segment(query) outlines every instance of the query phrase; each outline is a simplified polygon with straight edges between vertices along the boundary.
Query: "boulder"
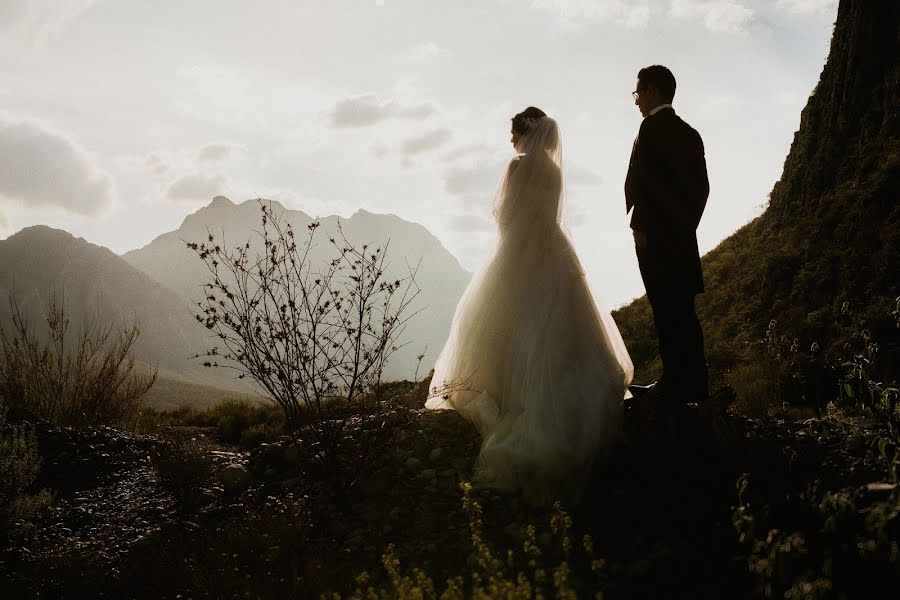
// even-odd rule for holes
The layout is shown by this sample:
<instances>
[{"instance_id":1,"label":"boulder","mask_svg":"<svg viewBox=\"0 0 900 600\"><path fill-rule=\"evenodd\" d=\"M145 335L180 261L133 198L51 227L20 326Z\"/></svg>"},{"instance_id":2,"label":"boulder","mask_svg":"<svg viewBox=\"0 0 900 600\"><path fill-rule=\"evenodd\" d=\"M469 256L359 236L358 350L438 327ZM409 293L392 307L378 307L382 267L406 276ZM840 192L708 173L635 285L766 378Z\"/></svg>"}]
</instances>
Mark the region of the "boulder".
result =
<instances>
[{"instance_id":1,"label":"boulder","mask_svg":"<svg viewBox=\"0 0 900 600\"><path fill-rule=\"evenodd\" d=\"M254 482L254 477L243 465L231 464L214 473L214 477L222 486L226 494L238 494L249 488Z\"/></svg>"}]
</instances>

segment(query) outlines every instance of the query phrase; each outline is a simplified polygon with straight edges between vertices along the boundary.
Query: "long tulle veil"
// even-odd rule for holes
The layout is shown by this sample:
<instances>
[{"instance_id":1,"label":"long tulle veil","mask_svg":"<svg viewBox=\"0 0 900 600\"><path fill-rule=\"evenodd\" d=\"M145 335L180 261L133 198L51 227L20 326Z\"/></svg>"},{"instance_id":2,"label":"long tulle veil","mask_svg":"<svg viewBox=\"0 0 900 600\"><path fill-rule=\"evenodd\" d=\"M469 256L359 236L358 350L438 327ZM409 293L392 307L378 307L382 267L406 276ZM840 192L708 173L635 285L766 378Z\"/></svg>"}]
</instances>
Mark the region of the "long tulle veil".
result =
<instances>
[{"instance_id":1,"label":"long tulle veil","mask_svg":"<svg viewBox=\"0 0 900 600\"><path fill-rule=\"evenodd\" d=\"M550 222L555 211L555 221L569 243L570 247L574 245L568 223L561 134L557 121L548 115L534 121L528 131L516 145L516 156L510 161L493 198L492 213L502 237L513 229L528 231L530 219L541 219L545 222ZM625 373L628 383L633 379L634 367L619 330L609 312L601 307L596 307L609 337L609 343ZM572 255L580 276L584 277L585 273L577 255ZM501 241L498 237L497 243L489 255L493 255Z\"/></svg>"},{"instance_id":2,"label":"long tulle veil","mask_svg":"<svg viewBox=\"0 0 900 600\"><path fill-rule=\"evenodd\" d=\"M492 205L492 213L501 230L514 225L517 219L526 219L535 215L548 216L546 212L556 210L555 220L571 240L567 225L561 137L557 122L548 115L533 122L527 133L521 137L516 146L516 156L511 160L495 194Z\"/></svg>"}]
</instances>

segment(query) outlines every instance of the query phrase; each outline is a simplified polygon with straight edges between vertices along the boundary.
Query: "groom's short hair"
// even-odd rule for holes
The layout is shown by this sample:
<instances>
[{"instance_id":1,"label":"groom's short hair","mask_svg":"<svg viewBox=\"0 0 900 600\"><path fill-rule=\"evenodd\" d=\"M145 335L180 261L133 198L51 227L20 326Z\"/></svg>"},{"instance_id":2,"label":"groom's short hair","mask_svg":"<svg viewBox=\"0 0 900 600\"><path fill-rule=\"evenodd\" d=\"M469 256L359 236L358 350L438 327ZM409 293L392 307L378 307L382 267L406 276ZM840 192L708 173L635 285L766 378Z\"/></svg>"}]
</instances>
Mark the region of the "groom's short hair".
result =
<instances>
[{"instance_id":1,"label":"groom's short hair","mask_svg":"<svg viewBox=\"0 0 900 600\"><path fill-rule=\"evenodd\" d=\"M665 99L669 102L673 100L676 88L676 81L674 76L670 70L664 66L660 65L653 65L641 69L638 74L638 79L643 86L653 86L657 88Z\"/></svg>"}]
</instances>

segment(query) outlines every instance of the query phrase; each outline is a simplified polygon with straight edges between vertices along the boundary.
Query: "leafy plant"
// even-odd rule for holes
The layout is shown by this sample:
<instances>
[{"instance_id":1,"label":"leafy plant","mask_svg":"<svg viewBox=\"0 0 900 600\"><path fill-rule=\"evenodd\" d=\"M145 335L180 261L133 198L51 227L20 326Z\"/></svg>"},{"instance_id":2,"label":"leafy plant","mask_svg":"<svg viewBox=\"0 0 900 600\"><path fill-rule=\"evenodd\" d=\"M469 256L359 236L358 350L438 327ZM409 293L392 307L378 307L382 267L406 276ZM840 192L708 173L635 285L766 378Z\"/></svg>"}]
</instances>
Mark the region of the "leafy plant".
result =
<instances>
[{"instance_id":1,"label":"leafy plant","mask_svg":"<svg viewBox=\"0 0 900 600\"><path fill-rule=\"evenodd\" d=\"M33 427L26 423L19 425L8 424L6 420L7 407L0 401L0 539L12 521L19 519L31 519L52 502L52 496L46 489L33 494L29 491L39 473L41 462L37 449L37 442Z\"/></svg>"},{"instance_id":2,"label":"leafy plant","mask_svg":"<svg viewBox=\"0 0 900 600\"><path fill-rule=\"evenodd\" d=\"M540 543L537 537L535 524L527 524L524 529L524 538L520 549L509 548L498 555L488 542L484 533L483 511L480 503L471 497L472 487L469 482L461 482L462 507L469 520L469 535L474 561L470 572L448 578L441 589L422 568L403 569L391 543L381 558L388 582L387 586L371 586L371 574L364 571L355 576L356 589L346 596L349 600L396 598L414 598L450 600L463 600L469 598L488 600L495 598L526 599L550 597L573 600L579 597L579 591L572 585L573 565L582 573L588 573L594 581L593 597L601 599L606 585L606 560L595 557L593 538L588 534L584 534L577 545L570 533L574 524L558 500L554 505L549 521L552 537L549 543ZM555 566L547 567L547 558L552 559ZM338 600L343 597L336 592L331 598Z\"/></svg>"}]
</instances>

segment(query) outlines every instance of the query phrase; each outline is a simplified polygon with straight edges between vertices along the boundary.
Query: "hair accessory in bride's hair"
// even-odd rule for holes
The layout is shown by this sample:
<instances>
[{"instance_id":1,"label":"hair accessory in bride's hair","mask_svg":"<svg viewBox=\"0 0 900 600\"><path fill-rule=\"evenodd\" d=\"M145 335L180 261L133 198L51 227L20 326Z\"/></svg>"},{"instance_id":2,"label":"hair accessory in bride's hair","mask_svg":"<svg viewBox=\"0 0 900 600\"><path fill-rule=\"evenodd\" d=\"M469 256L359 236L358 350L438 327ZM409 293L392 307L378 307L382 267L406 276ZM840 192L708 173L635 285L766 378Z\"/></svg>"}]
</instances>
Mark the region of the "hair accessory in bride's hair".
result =
<instances>
[{"instance_id":1,"label":"hair accessory in bride's hair","mask_svg":"<svg viewBox=\"0 0 900 600\"><path fill-rule=\"evenodd\" d=\"M520 135L524 135L530 131L533 127L542 117L546 116L545 112L535 107L528 107L523 111L515 115L512 119L512 129Z\"/></svg>"}]
</instances>

